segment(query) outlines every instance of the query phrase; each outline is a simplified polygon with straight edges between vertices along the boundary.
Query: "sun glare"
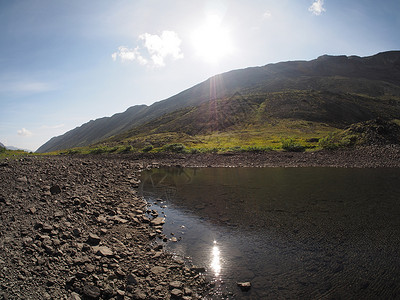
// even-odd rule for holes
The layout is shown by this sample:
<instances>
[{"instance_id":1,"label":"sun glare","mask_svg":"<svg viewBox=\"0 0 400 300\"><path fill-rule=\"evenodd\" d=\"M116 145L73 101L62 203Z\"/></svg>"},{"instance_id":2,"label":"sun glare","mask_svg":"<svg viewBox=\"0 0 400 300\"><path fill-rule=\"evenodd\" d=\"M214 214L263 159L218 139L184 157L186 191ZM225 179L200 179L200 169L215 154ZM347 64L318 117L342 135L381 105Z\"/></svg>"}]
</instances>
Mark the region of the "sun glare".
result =
<instances>
[{"instance_id":1,"label":"sun glare","mask_svg":"<svg viewBox=\"0 0 400 300\"><path fill-rule=\"evenodd\" d=\"M216 15L210 15L207 19L204 25L197 29L192 35L192 39L196 54L206 61L211 63L215 63L221 60L225 56L231 53L233 49L228 29L222 26L222 22L221 18Z\"/></svg>"}]
</instances>

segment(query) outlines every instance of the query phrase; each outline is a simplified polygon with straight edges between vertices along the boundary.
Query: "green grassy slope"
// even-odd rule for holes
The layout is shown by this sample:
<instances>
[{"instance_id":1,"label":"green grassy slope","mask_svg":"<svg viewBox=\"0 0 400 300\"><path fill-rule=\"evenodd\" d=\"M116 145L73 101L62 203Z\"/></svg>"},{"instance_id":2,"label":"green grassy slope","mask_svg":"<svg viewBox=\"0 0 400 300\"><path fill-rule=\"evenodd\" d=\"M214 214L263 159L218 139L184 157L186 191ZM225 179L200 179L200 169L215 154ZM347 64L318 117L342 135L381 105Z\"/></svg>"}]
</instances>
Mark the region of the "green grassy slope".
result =
<instances>
[{"instance_id":1,"label":"green grassy slope","mask_svg":"<svg viewBox=\"0 0 400 300\"><path fill-rule=\"evenodd\" d=\"M123 113L89 122L59 137L54 138L37 150L41 152L103 144L110 145L153 145L157 139L175 142L183 139L188 143L204 143L209 138L217 135L226 136L232 141L244 131L253 136L254 140L269 139L265 132L272 132L274 136L292 135L293 123L303 128L305 124L309 124L309 128L321 128L342 129L350 124L364 121L379 117L386 119L400 119L400 51L391 51L368 57L323 56L311 61L285 62L227 72L213 77L172 97L149 106L132 107ZM272 124L280 124L278 128Z\"/></svg>"}]
</instances>

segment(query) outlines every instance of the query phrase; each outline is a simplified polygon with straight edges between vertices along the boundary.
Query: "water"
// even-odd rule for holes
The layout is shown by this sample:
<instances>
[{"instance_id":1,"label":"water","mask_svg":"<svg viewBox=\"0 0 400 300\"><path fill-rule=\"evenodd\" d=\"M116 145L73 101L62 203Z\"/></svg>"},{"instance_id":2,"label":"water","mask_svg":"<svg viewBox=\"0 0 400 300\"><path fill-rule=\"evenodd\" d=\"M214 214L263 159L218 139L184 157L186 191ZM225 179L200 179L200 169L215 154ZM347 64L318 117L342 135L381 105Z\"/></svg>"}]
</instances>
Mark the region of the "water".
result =
<instances>
[{"instance_id":1,"label":"water","mask_svg":"<svg viewBox=\"0 0 400 300\"><path fill-rule=\"evenodd\" d=\"M303 168L160 168L142 173L142 191L152 208L167 217L163 232L170 238L176 238L177 242L167 241L167 248L181 257L188 257L196 265L206 267L208 275L215 284L211 298L260 299L291 298L311 299L320 298L332 298L387 299L400 297L400 259L399 255L400 223L400 169ZM242 291L235 283L250 281L252 286L249 291Z\"/></svg>"}]
</instances>

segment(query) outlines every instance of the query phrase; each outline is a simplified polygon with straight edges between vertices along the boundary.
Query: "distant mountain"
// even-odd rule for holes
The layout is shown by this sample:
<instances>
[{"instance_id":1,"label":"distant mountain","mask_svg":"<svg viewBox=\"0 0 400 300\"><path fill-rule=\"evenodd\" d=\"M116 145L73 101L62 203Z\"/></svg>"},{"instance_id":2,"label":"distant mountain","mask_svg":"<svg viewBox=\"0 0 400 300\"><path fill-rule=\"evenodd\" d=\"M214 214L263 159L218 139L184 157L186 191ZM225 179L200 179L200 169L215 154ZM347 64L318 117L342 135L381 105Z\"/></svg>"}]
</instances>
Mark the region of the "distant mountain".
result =
<instances>
[{"instance_id":1,"label":"distant mountain","mask_svg":"<svg viewBox=\"0 0 400 300\"><path fill-rule=\"evenodd\" d=\"M400 51L390 51L367 57L349 56L322 56L310 61L290 61L232 71L215 76L166 100L157 102L150 106L142 105L130 107L125 112L88 122L60 136L53 138L39 148L36 152L46 152L90 145L106 139L117 141L119 138L133 136L140 133L151 133L172 131L193 134L224 130L233 126L242 126L249 123L261 124L272 118L281 119L287 118L321 122L340 128L350 124L379 117L388 118L400 118ZM213 114L209 107L218 109L218 114Z\"/></svg>"},{"instance_id":2,"label":"distant mountain","mask_svg":"<svg viewBox=\"0 0 400 300\"><path fill-rule=\"evenodd\" d=\"M20 148L12 146L6 146L5 148L9 150L21 150L27 152L32 152L32 150Z\"/></svg>"},{"instance_id":3,"label":"distant mountain","mask_svg":"<svg viewBox=\"0 0 400 300\"><path fill-rule=\"evenodd\" d=\"M5 147L0 141L0 147L5 148Z\"/></svg>"}]
</instances>

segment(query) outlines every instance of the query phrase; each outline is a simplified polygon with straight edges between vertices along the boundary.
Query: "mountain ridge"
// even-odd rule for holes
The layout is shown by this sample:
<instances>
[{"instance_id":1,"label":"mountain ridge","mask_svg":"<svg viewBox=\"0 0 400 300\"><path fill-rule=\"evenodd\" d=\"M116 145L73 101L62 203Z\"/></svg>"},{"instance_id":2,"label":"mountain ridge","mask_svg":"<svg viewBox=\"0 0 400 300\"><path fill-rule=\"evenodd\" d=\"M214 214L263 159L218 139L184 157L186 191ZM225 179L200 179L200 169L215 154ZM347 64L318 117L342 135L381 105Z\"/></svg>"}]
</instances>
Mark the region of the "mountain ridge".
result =
<instances>
[{"instance_id":1,"label":"mountain ridge","mask_svg":"<svg viewBox=\"0 0 400 300\"><path fill-rule=\"evenodd\" d=\"M286 91L315 91L335 93L342 98L351 99L361 94L371 107L374 101L394 101L392 106L396 108L397 117L397 99L400 95L400 51L389 51L366 57L350 56L337 56L323 55L313 60L307 61L292 61L282 62L256 67L234 70L214 76L169 98L156 102L149 106L143 105L132 106L124 112L108 117L92 120L60 136L53 138L39 148L36 152L46 152L90 145L134 129L175 111L192 107L198 107L210 101L226 99L238 93L245 96L258 94L262 98L271 93L280 93ZM365 117L357 118L357 110L370 110L360 105L353 109L355 113L350 119L357 121L366 121ZM371 113L370 117L377 117L377 113ZM382 111L387 103L377 109ZM290 106L285 105L288 111L292 110ZM364 112L363 116L369 115Z\"/></svg>"}]
</instances>

